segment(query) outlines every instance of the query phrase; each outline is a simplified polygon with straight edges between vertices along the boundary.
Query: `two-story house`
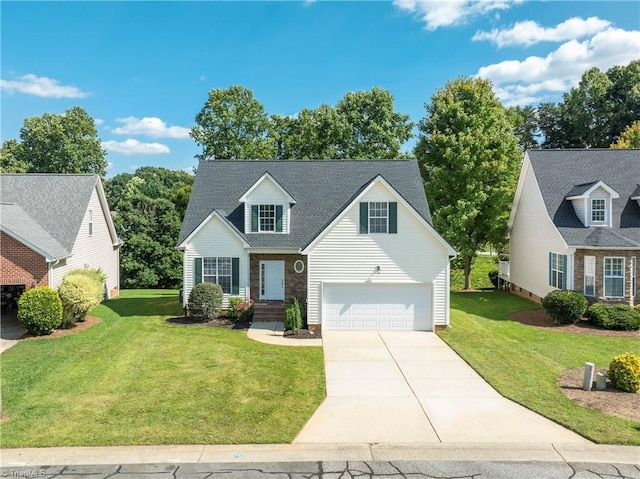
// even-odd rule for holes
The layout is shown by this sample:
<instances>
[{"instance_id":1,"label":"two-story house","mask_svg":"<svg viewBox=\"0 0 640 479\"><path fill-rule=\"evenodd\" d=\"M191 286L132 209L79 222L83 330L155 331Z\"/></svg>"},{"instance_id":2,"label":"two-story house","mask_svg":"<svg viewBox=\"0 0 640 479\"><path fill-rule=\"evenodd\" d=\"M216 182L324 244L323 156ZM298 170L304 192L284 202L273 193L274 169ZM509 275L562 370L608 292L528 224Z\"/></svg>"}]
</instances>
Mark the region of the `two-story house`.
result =
<instances>
[{"instance_id":1,"label":"two-story house","mask_svg":"<svg viewBox=\"0 0 640 479\"><path fill-rule=\"evenodd\" d=\"M510 280L512 292L539 300L554 289L570 289L578 291L594 301L623 302L634 305L639 303L637 262L640 255L640 149L576 149L572 150L529 150L525 155L509 222L510 248Z\"/></svg>"},{"instance_id":2,"label":"two-story house","mask_svg":"<svg viewBox=\"0 0 640 479\"><path fill-rule=\"evenodd\" d=\"M405 160L233 161L200 161L177 247L184 253L184 302L195 284L206 281L220 284L224 293L224 304L235 295L261 303L290 301L295 297L305 305L309 327L314 329L389 329L430 330L449 323L449 260L456 253L434 229L417 162Z\"/></svg>"}]
</instances>

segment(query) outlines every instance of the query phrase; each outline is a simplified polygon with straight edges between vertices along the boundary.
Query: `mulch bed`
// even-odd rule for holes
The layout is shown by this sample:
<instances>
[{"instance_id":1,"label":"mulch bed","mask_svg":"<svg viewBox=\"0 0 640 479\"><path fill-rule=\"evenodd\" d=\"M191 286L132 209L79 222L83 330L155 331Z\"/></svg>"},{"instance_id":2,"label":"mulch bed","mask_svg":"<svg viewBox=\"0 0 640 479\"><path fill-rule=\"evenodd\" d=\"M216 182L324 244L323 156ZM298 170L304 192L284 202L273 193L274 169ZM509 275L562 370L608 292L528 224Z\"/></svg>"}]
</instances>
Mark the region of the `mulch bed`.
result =
<instances>
[{"instance_id":1,"label":"mulch bed","mask_svg":"<svg viewBox=\"0 0 640 479\"><path fill-rule=\"evenodd\" d=\"M182 317L175 317L167 319L166 323L184 326L209 327L236 330L248 330L251 325L251 322L242 322L224 317L220 317L211 321L207 322L196 320L190 317L180 316Z\"/></svg>"},{"instance_id":2,"label":"mulch bed","mask_svg":"<svg viewBox=\"0 0 640 479\"><path fill-rule=\"evenodd\" d=\"M84 321L76 322L74 327L69 329L57 329L53 331L50 335L38 336L33 335L26 333L19 339L23 339L30 340L48 338L55 338L69 335L78 333L100 322L102 318L87 316Z\"/></svg>"},{"instance_id":3,"label":"mulch bed","mask_svg":"<svg viewBox=\"0 0 640 479\"><path fill-rule=\"evenodd\" d=\"M636 331L629 331L607 330L595 327L584 318L575 324L565 325L555 325L546 313L544 309L537 310L527 310L509 314L508 318L513 321L526 325L566 332L597 336L620 337L636 337L640 338L640 330Z\"/></svg>"},{"instance_id":4,"label":"mulch bed","mask_svg":"<svg viewBox=\"0 0 640 479\"><path fill-rule=\"evenodd\" d=\"M574 370L567 371L559 376L557 382L559 388L568 398L577 404L585 407L598 410L604 413L630 420L640 422L640 393L629 393L614 389L608 381L606 390L596 390L595 385L595 380L591 391L585 391L582 389L584 370L582 367Z\"/></svg>"},{"instance_id":5,"label":"mulch bed","mask_svg":"<svg viewBox=\"0 0 640 479\"><path fill-rule=\"evenodd\" d=\"M322 339L321 331L313 331L306 329L300 329L297 334L294 334L293 331L284 331L284 337L292 339Z\"/></svg>"}]
</instances>

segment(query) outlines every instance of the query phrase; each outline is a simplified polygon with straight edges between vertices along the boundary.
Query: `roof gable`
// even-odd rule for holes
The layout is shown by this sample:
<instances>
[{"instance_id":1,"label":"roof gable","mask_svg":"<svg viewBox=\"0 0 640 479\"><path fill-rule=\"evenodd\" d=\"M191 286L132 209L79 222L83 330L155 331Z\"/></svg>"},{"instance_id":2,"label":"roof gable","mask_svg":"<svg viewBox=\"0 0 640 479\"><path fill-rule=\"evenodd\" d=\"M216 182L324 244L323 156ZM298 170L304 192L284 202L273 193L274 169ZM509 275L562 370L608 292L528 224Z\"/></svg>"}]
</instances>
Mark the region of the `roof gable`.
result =
<instances>
[{"instance_id":1,"label":"roof gable","mask_svg":"<svg viewBox=\"0 0 640 479\"><path fill-rule=\"evenodd\" d=\"M431 224L431 218L418 165L415 160L313 160L295 161L247 160L203 160L199 164L193 188L178 243L182 244L201 223L215 210L225 212L227 220L240 232L244 231L245 207L239 200L260 179L268 173L270 178L281 186L296 201L291 207L290 233L283 235L253 233L249 235L241 234L252 247L265 248L302 248L315 238L350 201L379 174L404 198L427 223Z\"/></svg>"},{"instance_id":2,"label":"roof gable","mask_svg":"<svg viewBox=\"0 0 640 479\"><path fill-rule=\"evenodd\" d=\"M247 202L252 193L261 186L264 182L269 181L286 197L289 204L295 204L296 202L294 198L289 194L287 190L274 179L269 172L265 172L240 198L239 201L243 203Z\"/></svg>"},{"instance_id":3,"label":"roof gable","mask_svg":"<svg viewBox=\"0 0 640 479\"><path fill-rule=\"evenodd\" d=\"M573 149L571 150L529 150L526 154L525 163L528 158L538 184L548 215L568 245L574 247L600 247L605 248L626 247L630 244L640 244L640 206L632 198L638 186L637 180L640 176L640 149ZM594 229L603 229L598 226L585 227L575 211L571 200L585 198L598 188L603 188L611 194L611 226L606 228L610 233L603 232L594 234Z\"/></svg>"}]
</instances>

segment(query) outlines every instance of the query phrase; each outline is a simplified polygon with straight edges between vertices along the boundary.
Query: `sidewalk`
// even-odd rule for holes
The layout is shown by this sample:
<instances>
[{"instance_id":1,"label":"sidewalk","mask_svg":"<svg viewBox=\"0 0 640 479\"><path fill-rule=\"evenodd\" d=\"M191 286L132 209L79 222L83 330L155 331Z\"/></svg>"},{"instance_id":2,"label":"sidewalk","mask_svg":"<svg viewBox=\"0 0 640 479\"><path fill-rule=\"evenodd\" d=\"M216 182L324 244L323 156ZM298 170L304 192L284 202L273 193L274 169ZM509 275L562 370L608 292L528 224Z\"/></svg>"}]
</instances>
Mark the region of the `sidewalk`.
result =
<instances>
[{"instance_id":1,"label":"sidewalk","mask_svg":"<svg viewBox=\"0 0 640 479\"><path fill-rule=\"evenodd\" d=\"M289 346L314 346L321 347L323 344L321 339L300 339L284 338L284 322L253 322L247 333L247 337L256 341L274 345Z\"/></svg>"},{"instance_id":2,"label":"sidewalk","mask_svg":"<svg viewBox=\"0 0 640 479\"><path fill-rule=\"evenodd\" d=\"M498 461L578 463L640 464L640 447L584 444L536 444L470 443L464 444L438 443L416 444L362 444L280 444L258 445L199 445L151 446L71 447L8 449L0 449L0 466L4 468L13 467L60 465L150 464L185 463L253 463L331 461Z\"/></svg>"}]
</instances>

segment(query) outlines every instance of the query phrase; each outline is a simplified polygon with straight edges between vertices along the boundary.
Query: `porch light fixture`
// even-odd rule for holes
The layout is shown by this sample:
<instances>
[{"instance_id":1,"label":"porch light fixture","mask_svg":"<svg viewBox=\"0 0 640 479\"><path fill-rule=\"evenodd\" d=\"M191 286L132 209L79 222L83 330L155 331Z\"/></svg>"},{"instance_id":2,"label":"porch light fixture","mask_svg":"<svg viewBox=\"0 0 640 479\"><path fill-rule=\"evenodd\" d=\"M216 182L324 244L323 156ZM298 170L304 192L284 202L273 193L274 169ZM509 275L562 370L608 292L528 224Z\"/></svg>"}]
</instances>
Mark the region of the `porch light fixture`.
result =
<instances>
[{"instance_id":1,"label":"porch light fixture","mask_svg":"<svg viewBox=\"0 0 640 479\"><path fill-rule=\"evenodd\" d=\"M377 274L381 274L381 268L380 266L376 266L374 271L376 275Z\"/></svg>"}]
</instances>

